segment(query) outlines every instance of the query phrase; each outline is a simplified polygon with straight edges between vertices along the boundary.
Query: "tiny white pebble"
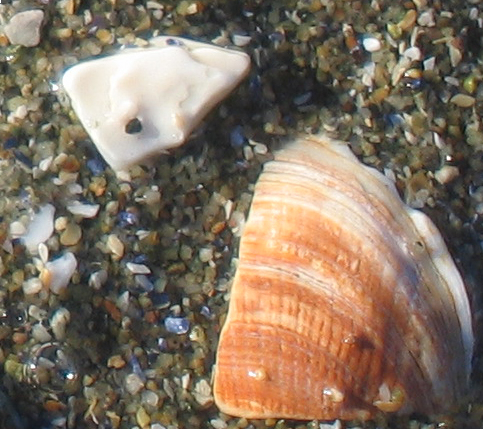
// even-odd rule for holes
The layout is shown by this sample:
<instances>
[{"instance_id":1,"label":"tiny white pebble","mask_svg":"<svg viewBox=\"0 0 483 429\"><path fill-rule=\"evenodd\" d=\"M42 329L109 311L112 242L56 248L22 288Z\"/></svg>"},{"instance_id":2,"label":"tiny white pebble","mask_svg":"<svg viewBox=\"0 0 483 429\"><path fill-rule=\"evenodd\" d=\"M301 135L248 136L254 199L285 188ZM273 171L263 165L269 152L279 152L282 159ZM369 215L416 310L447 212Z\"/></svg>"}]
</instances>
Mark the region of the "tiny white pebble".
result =
<instances>
[{"instance_id":1,"label":"tiny white pebble","mask_svg":"<svg viewBox=\"0 0 483 429\"><path fill-rule=\"evenodd\" d=\"M371 36L363 38L362 44L365 50L369 52L375 52L380 50L382 46L382 45L379 39L378 39L374 37Z\"/></svg>"},{"instance_id":2,"label":"tiny white pebble","mask_svg":"<svg viewBox=\"0 0 483 429\"><path fill-rule=\"evenodd\" d=\"M17 238L21 236L26 233L27 229L23 223L19 221L15 221L10 224L9 229L9 233L12 237L13 238Z\"/></svg>"},{"instance_id":3,"label":"tiny white pebble","mask_svg":"<svg viewBox=\"0 0 483 429\"><path fill-rule=\"evenodd\" d=\"M210 385L205 378L197 381L194 387L193 394L195 399L200 405L205 406L210 405L213 401L213 397Z\"/></svg>"},{"instance_id":4,"label":"tiny white pebble","mask_svg":"<svg viewBox=\"0 0 483 429\"><path fill-rule=\"evenodd\" d=\"M435 63L435 57L433 56L428 58L423 61L423 66L424 70L428 70L429 71L434 69Z\"/></svg>"},{"instance_id":5,"label":"tiny white pebble","mask_svg":"<svg viewBox=\"0 0 483 429\"><path fill-rule=\"evenodd\" d=\"M266 145L261 143L257 143L254 147L253 149L255 154L263 155L267 153L268 151L268 149Z\"/></svg>"},{"instance_id":6,"label":"tiny white pebble","mask_svg":"<svg viewBox=\"0 0 483 429\"><path fill-rule=\"evenodd\" d=\"M130 271L134 274L150 274L151 270L146 265L129 262L126 265L129 271Z\"/></svg>"},{"instance_id":7,"label":"tiny white pebble","mask_svg":"<svg viewBox=\"0 0 483 429\"><path fill-rule=\"evenodd\" d=\"M43 286L41 280L38 278L32 278L23 282L22 287L23 291L25 295L30 295L35 294L41 291Z\"/></svg>"},{"instance_id":8,"label":"tiny white pebble","mask_svg":"<svg viewBox=\"0 0 483 429\"><path fill-rule=\"evenodd\" d=\"M108 275L107 271L102 269L93 273L90 275L88 283L90 287L94 288L95 290L99 290L105 283L107 281Z\"/></svg>"},{"instance_id":9,"label":"tiny white pebble","mask_svg":"<svg viewBox=\"0 0 483 429\"><path fill-rule=\"evenodd\" d=\"M245 35L234 34L232 37L233 44L236 46L241 47L248 45L251 41L251 36Z\"/></svg>"},{"instance_id":10,"label":"tiny white pebble","mask_svg":"<svg viewBox=\"0 0 483 429\"><path fill-rule=\"evenodd\" d=\"M158 405L159 401L159 397L157 393L151 390L144 390L141 395L141 400L143 404L144 405L148 405L154 407Z\"/></svg>"},{"instance_id":11,"label":"tiny white pebble","mask_svg":"<svg viewBox=\"0 0 483 429\"><path fill-rule=\"evenodd\" d=\"M445 76L444 78L445 82L452 86L459 87L460 84L458 79L453 76Z\"/></svg>"},{"instance_id":12,"label":"tiny white pebble","mask_svg":"<svg viewBox=\"0 0 483 429\"><path fill-rule=\"evenodd\" d=\"M21 238L24 244L31 254L36 254L39 244L49 239L54 230L54 221L55 207L50 204L46 204L45 206L41 207L39 211L34 215L29 225L25 234L23 234Z\"/></svg>"},{"instance_id":13,"label":"tiny white pebble","mask_svg":"<svg viewBox=\"0 0 483 429\"><path fill-rule=\"evenodd\" d=\"M73 201L67 205L67 210L74 215L78 215L84 218L94 218L98 213L100 208L100 204L85 204L78 201Z\"/></svg>"},{"instance_id":14,"label":"tiny white pebble","mask_svg":"<svg viewBox=\"0 0 483 429\"><path fill-rule=\"evenodd\" d=\"M51 291L57 294L68 285L77 267L77 261L73 253L67 252L60 257L52 261L47 263L45 267L49 273L50 277L50 282L49 286Z\"/></svg>"},{"instance_id":15,"label":"tiny white pebble","mask_svg":"<svg viewBox=\"0 0 483 429\"><path fill-rule=\"evenodd\" d=\"M47 262L49 258L49 250L46 244L44 243L40 243L38 246L38 254L43 264L47 263Z\"/></svg>"},{"instance_id":16,"label":"tiny white pebble","mask_svg":"<svg viewBox=\"0 0 483 429\"><path fill-rule=\"evenodd\" d=\"M64 340L66 327L70 320L70 313L68 309L62 307L55 311L50 320L50 325L54 334L55 338L59 341Z\"/></svg>"},{"instance_id":17,"label":"tiny white pebble","mask_svg":"<svg viewBox=\"0 0 483 429\"><path fill-rule=\"evenodd\" d=\"M28 314L33 318L38 321L40 321L46 318L47 316L47 311L35 305L30 305L28 309Z\"/></svg>"},{"instance_id":18,"label":"tiny white pebble","mask_svg":"<svg viewBox=\"0 0 483 429\"><path fill-rule=\"evenodd\" d=\"M418 16L417 22L420 26L427 27L434 27L435 25L434 12L433 8L423 12Z\"/></svg>"},{"instance_id":19,"label":"tiny white pebble","mask_svg":"<svg viewBox=\"0 0 483 429\"><path fill-rule=\"evenodd\" d=\"M407 58L412 61L419 61L422 59L422 55L421 51L418 47L414 46L412 46L404 51L403 56Z\"/></svg>"},{"instance_id":20,"label":"tiny white pebble","mask_svg":"<svg viewBox=\"0 0 483 429\"><path fill-rule=\"evenodd\" d=\"M50 156L40 161L38 166L40 170L44 172L48 171L53 161L53 156Z\"/></svg>"},{"instance_id":21,"label":"tiny white pebble","mask_svg":"<svg viewBox=\"0 0 483 429\"><path fill-rule=\"evenodd\" d=\"M52 337L45 326L43 324L39 323L35 323L32 327L31 334L34 339L38 342L40 343L44 343L48 342L52 340Z\"/></svg>"},{"instance_id":22,"label":"tiny white pebble","mask_svg":"<svg viewBox=\"0 0 483 429\"><path fill-rule=\"evenodd\" d=\"M437 170L434 174L435 178L439 183L444 184L448 183L455 179L459 175L459 171L457 167L455 166L446 165Z\"/></svg>"},{"instance_id":23,"label":"tiny white pebble","mask_svg":"<svg viewBox=\"0 0 483 429\"><path fill-rule=\"evenodd\" d=\"M225 429L228 427L226 422L223 420L219 418L217 418L210 420L210 422L211 426L215 429Z\"/></svg>"},{"instance_id":24,"label":"tiny white pebble","mask_svg":"<svg viewBox=\"0 0 483 429\"><path fill-rule=\"evenodd\" d=\"M127 392L132 395L139 393L144 386L144 384L140 377L136 374L132 373L126 376L124 384Z\"/></svg>"},{"instance_id":25,"label":"tiny white pebble","mask_svg":"<svg viewBox=\"0 0 483 429\"><path fill-rule=\"evenodd\" d=\"M242 150L243 152L244 158L248 161L252 160L253 158L253 151L250 145L244 145Z\"/></svg>"},{"instance_id":26,"label":"tiny white pebble","mask_svg":"<svg viewBox=\"0 0 483 429\"><path fill-rule=\"evenodd\" d=\"M206 262L210 261L213 257L213 248L209 247L204 247L199 250L199 258L201 262Z\"/></svg>"}]
</instances>

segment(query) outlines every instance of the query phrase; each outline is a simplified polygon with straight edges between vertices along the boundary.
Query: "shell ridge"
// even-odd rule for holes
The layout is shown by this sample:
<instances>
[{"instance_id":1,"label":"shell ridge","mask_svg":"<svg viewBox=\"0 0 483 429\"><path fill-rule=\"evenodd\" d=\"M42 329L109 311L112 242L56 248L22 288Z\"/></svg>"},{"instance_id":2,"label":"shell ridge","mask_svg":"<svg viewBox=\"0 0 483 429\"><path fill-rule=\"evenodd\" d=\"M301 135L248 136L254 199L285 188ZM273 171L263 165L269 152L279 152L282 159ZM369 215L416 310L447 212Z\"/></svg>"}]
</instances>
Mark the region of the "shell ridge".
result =
<instances>
[{"instance_id":1,"label":"shell ridge","mask_svg":"<svg viewBox=\"0 0 483 429\"><path fill-rule=\"evenodd\" d=\"M240 416L312 419L351 418L370 418L380 411L407 413L415 411L429 413L444 411L457 401L466 388L473 337L471 326L465 326L470 319L469 304L462 281L439 233L427 217L412 217L412 212L401 200L394 183L377 170L360 163L347 144L311 135L289 145L275 154L274 161L266 163L256 186L251 208L240 244L240 261L231 291L231 303L219 344L217 369L215 375L215 401L223 405L232 401L236 408L226 408ZM264 386L276 372L282 387L272 391ZM233 358L238 360L236 375L229 366ZM243 367L246 355L254 368ZM248 369L256 376L246 380ZM297 349L306 344L307 353ZM310 398L302 395L312 391ZM240 405L241 396L246 402Z\"/></svg>"},{"instance_id":2,"label":"shell ridge","mask_svg":"<svg viewBox=\"0 0 483 429\"><path fill-rule=\"evenodd\" d=\"M401 291L406 292L404 302L411 303L413 299L413 306L416 311L422 305L421 300L416 301L418 285L417 280L419 273L417 266L410 265L406 264L406 254L399 255L399 252L395 252L397 253L391 257L396 258L397 263L388 261L385 266L390 267L393 265L405 267L406 265L406 271L410 270L413 274L406 274L408 281L404 282L399 280L396 284L400 285ZM306 255L310 260L314 260L314 256L303 249L302 253ZM407 341L401 333L399 333L399 337L408 345ZM431 372L431 368L426 365L426 369L425 373L428 374ZM392 254L390 253L378 256L380 258L385 258ZM288 244L283 242L280 245L273 244L274 248ZM338 248L343 248L342 243L339 239ZM431 311L434 309L424 306L426 310L424 311ZM264 260L263 263L268 264L272 264L273 262L271 262ZM400 308L405 308L408 304L401 304ZM412 285L410 290L406 290L408 285ZM383 312L389 317L391 315L386 311ZM327 215L327 210L325 210L323 215ZM434 339L432 347L435 347ZM327 264L333 261L326 261ZM408 279L416 279L412 281ZM428 330L429 334L432 330ZM320 253L325 254L325 251ZM319 250L323 250L321 247ZM390 277L395 277L394 275Z\"/></svg>"},{"instance_id":3,"label":"shell ridge","mask_svg":"<svg viewBox=\"0 0 483 429\"><path fill-rule=\"evenodd\" d=\"M397 360L391 360L389 356L399 356L409 351L409 347L404 352L404 348L396 348L392 349L389 345L406 342L402 333L397 330L397 326L392 326L392 334L383 334L379 343L374 344L382 350L395 350L386 354L386 358L390 359L389 363L392 367L396 368L401 362ZM266 272L271 271L282 271L280 267L275 268L264 260L251 264L250 271L261 270ZM342 320L347 319L348 315L352 318L352 322L356 322L354 315L355 310L349 301L346 301L347 305L348 314L339 314L334 305L332 305L334 314L332 318ZM404 359L415 359L412 365L416 365L420 370L420 379L425 372L420 365L416 356L410 354L406 354ZM361 316L357 325L361 326L361 331L369 337L374 338L364 325L363 317ZM391 320L391 312L387 310L379 305L374 305L378 310L385 313L387 320ZM297 275L303 279L309 277L305 273L297 272ZM287 269L285 273L290 276L294 274ZM252 321L260 324L261 320L257 318ZM412 381L412 391L415 387L416 381ZM258 273L258 277L266 277L266 275ZM238 269L247 270L245 266ZM406 363L405 367L412 364ZM302 283L307 284L309 281ZM336 302L331 303L336 305Z\"/></svg>"}]
</instances>

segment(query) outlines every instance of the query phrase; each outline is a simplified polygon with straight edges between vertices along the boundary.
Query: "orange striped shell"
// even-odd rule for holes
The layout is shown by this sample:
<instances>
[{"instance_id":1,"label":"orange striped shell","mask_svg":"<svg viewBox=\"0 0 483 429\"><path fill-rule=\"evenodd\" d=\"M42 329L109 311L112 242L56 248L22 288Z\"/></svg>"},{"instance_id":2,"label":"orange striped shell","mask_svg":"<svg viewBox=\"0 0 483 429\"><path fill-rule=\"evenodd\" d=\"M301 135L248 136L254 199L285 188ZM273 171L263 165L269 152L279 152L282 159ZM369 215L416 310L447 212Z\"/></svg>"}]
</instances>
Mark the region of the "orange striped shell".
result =
<instances>
[{"instance_id":1,"label":"orange striped shell","mask_svg":"<svg viewBox=\"0 0 483 429\"><path fill-rule=\"evenodd\" d=\"M257 184L250 212L240 244L239 266L232 286L229 310L219 341L214 382L215 403L227 414L249 418L332 419L369 419L381 412L409 413L415 411L427 414L444 411L457 402L467 388L473 344L470 310L464 285L437 229L425 215L404 205L391 182L379 172L360 163L344 143L313 136L301 138L276 154L275 160L266 164Z\"/></svg>"}]
</instances>

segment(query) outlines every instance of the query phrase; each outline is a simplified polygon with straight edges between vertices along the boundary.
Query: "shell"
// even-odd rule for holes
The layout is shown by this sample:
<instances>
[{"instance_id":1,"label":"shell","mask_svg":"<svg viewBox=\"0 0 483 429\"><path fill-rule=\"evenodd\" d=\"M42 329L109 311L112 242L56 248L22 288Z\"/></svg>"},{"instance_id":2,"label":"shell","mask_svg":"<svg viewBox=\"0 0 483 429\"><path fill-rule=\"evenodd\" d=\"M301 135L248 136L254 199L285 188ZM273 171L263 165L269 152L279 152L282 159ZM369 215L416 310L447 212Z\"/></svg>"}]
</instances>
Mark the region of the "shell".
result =
<instances>
[{"instance_id":1,"label":"shell","mask_svg":"<svg viewBox=\"0 0 483 429\"><path fill-rule=\"evenodd\" d=\"M464 284L437 229L426 215L407 206L401 201L392 182L374 169L362 165L345 144L320 137L301 137L277 153L274 160L266 164L257 184L249 216L241 239L239 264L232 288L228 315L220 336L214 382L215 401L220 410L231 415L249 418L332 419L370 419L382 412L433 414L446 411L461 399L468 386L473 343L470 308Z\"/></svg>"}]
</instances>

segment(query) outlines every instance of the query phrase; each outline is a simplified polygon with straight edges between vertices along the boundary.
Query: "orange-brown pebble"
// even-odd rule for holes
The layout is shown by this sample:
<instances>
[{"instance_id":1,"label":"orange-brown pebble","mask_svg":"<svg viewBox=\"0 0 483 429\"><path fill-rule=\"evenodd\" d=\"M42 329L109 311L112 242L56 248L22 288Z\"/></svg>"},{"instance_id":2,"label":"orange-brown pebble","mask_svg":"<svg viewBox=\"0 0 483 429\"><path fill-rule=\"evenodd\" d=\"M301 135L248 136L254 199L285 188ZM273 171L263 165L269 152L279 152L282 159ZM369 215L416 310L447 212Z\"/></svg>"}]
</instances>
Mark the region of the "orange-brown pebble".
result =
<instances>
[{"instance_id":1,"label":"orange-brown pebble","mask_svg":"<svg viewBox=\"0 0 483 429\"><path fill-rule=\"evenodd\" d=\"M12 339L15 344L20 345L25 343L28 339L28 334L24 332L16 332L12 335Z\"/></svg>"},{"instance_id":2,"label":"orange-brown pebble","mask_svg":"<svg viewBox=\"0 0 483 429\"><path fill-rule=\"evenodd\" d=\"M109 358L107 364L108 367L118 369L125 367L126 363L126 362L122 356L118 355L114 355L110 357Z\"/></svg>"},{"instance_id":3,"label":"orange-brown pebble","mask_svg":"<svg viewBox=\"0 0 483 429\"><path fill-rule=\"evenodd\" d=\"M43 408L48 412L56 412L63 411L66 407L67 406L60 401L51 399L47 399L43 404Z\"/></svg>"},{"instance_id":4,"label":"orange-brown pebble","mask_svg":"<svg viewBox=\"0 0 483 429\"><path fill-rule=\"evenodd\" d=\"M107 299L103 299L103 305L105 309L114 321L119 322L121 321L122 317L120 310L117 307L113 302Z\"/></svg>"},{"instance_id":5,"label":"orange-brown pebble","mask_svg":"<svg viewBox=\"0 0 483 429\"><path fill-rule=\"evenodd\" d=\"M62 170L66 171L71 173L79 171L80 167L80 163L78 159L73 155L68 155L63 161L61 165Z\"/></svg>"},{"instance_id":6,"label":"orange-brown pebble","mask_svg":"<svg viewBox=\"0 0 483 429\"><path fill-rule=\"evenodd\" d=\"M214 234L218 234L222 232L226 227L226 222L224 221L219 221L221 222L216 222L211 228L211 232Z\"/></svg>"}]
</instances>

